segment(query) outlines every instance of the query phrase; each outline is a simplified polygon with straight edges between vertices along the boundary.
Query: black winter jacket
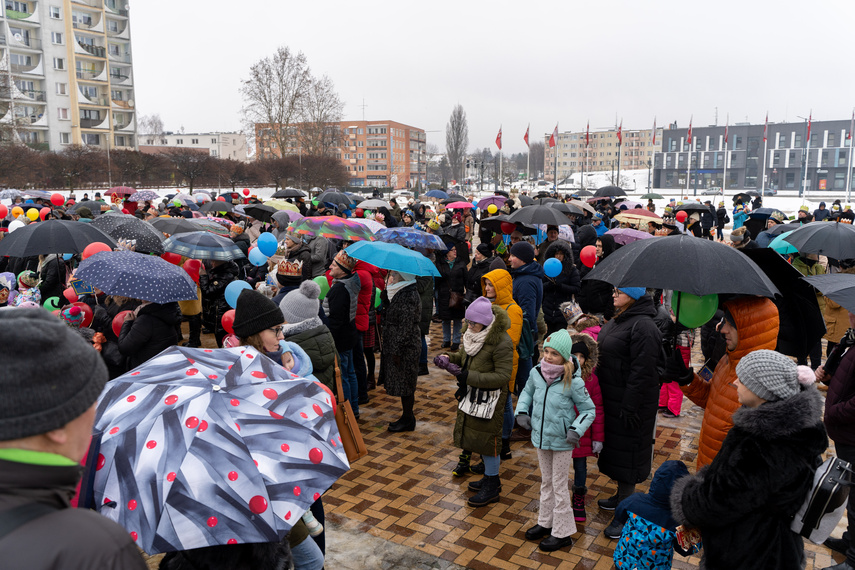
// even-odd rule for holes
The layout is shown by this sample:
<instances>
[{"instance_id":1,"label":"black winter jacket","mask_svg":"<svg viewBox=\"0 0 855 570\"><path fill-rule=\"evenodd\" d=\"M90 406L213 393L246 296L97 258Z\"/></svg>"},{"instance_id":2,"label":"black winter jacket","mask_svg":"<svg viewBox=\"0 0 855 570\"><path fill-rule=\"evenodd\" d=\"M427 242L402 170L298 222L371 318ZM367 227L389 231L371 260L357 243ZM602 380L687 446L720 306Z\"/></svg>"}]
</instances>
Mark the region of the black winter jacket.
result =
<instances>
[{"instance_id":1,"label":"black winter jacket","mask_svg":"<svg viewBox=\"0 0 855 570\"><path fill-rule=\"evenodd\" d=\"M420 333L424 336L428 334L433 314L434 281L432 277L428 276L416 277L417 284L417 288L421 301Z\"/></svg>"},{"instance_id":2,"label":"black winter jacket","mask_svg":"<svg viewBox=\"0 0 855 570\"><path fill-rule=\"evenodd\" d=\"M488 272L492 270L490 264L494 261L495 257L489 257L479 261L473 261L471 266L467 272L466 281L466 290L465 299L468 304L483 295L481 284L481 277Z\"/></svg>"},{"instance_id":3,"label":"black winter jacket","mask_svg":"<svg viewBox=\"0 0 855 570\"><path fill-rule=\"evenodd\" d=\"M150 304L140 308L138 316L134 319L129 319L124 322L119 337L119 351L128 358L129 370L136 367L178 342L179 338L176 326L180 323L181 315L177 302L162 304Z\"/></svg>"},{"instance_id":4,"label":"black winter jacket","mask_svg":"<svg viewBox=\"0 0 855 570\"><path fill-rule=\"evenodd\" d=\"M557 240L546 249L544 259L548 260L554 258L557 252L563 252L562 271L556 278L547 277L544 273L543 280L543 295L542 308L546 324L561 324L563 329L566 320L561 310L560 305L565 302L570 301L581 292L581 276L575 265L571 246L562 240Z\"/></svg>"},{"instance_id":5,"label":"black winter jacket","mask_svg":"<svg viewBox=\"0 0 855 570\"><path fill-rule=\"evenodd\" d=\"M68 268L61 255L55 254L48 256L39 275L40 281L39 289L42 301L52 297L62 298L65 287L68 272Z\"/></svg>"},{"instance_id":6,"label":"black winter jacket","mask_svg":"<svg viewBox=\"0 0 855 570\"><path fill-rule=\"evenodd\" d=\"M357 330L355 322L356 310L358 302L357 298L360 287L360 277L355 273L351 277L334 282L328 293L324 302L329 330L332 334L338 352L350 351L357 342Z\"/></svg>"},{"instance_id":7,"label":"black winter jacket","mask_svg":"<svg viewBox=\"0 0 855 570\"><path fill-rule=\"evenodd\" d=\"M216 330L218 338L226 333L222 327L221 316L231 308L225 300L225 290L228 284L239 278L239 270L237 264L231 260L211 269L204 274L200 275L200 287L202 292L203 310L203 321L206 326Z\"/></svg>"},{"instance_id":8,"label":"black winter jacket","mask_svg":"<svg viewBox=\"0 0 855 570\"><path fill-rule=\"evenodd\" d=\"M829 382L825 405L825 424L829 435L836 443L855 447L855 351L851 347L844 355L835 373Z\"/></svg>"},{"instance_id":9,"label":"black winter jacket","mask_svg":"<svg viewBox=\"0 0 855 570\"><path fill-rule=\"evenodd\" d=\"M459 257L451 268L443 256L439 256L437 260L436 265L441 277L435 279L435 287L437 291L437 313L442 320L461 319L464 317L464 310L461 303L461 308L457 309L449 309L449 303L452 290L464 296L466 290L467 272L466 265Z\"/></svg>"}]
</instances>

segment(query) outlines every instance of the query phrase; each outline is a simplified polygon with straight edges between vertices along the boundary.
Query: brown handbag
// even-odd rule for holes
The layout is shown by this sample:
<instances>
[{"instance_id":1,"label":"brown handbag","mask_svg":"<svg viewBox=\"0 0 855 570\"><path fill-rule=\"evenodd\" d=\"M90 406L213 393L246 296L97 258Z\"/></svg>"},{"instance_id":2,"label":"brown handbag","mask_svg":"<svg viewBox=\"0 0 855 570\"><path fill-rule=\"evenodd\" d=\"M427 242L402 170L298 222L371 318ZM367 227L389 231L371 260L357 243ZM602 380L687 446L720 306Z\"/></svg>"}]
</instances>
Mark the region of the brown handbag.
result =
<instances>
[{"instance_id":1,"label":"brown handbag","mask_svg":"<svg viewBox=\"0 0 855 570\"><path fill-rule=\"evenodd\" d=\"M335 419L340 433L341 441L346 453L349 462L353 462L367 455L368 453L356 419L354 415L349 401L344 398L341 380L341 372L337 363L335 367L336 389L336 405Z\"/></svg>"},{"instance_id":2,"label":"brown handbag","mask_svg":"<svg viewBox=\"0 0 855 570\"><path fill-rule=\"evenodd\" d=\"M464 307L464 295L458 292L452 291L450 293L448 306L450 310L462 310Z\"/></svg>"}]
</instances>

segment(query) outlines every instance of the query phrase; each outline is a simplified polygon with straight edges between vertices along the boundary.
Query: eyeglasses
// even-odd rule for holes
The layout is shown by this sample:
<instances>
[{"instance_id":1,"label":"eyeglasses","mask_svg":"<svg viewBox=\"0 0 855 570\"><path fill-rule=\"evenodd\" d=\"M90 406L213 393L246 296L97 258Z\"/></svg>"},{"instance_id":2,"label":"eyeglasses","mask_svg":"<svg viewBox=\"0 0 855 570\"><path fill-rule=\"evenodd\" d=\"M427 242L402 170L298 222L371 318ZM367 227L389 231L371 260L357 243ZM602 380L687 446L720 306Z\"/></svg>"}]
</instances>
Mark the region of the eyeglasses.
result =
<instances>
[{"instance_id":1,"label":"eyeglasses","mask_svg":"<svg viewBox=\"0 0 855 570\"><path fill-rule=\"evenodd\" d=\"M617 296L621 294L623 294L623 292L618 289L614 289L613 294L613 296Z\"/></svg>"},{"instance_id":2,"label":"eyeglasses","mask_svg":"<svg viewBox=\"0 0 855 570\"><path fill-rule=\"evenodd\" d=\"M271 327L267 329L273 331L276 336L279 336L282 332L284 327L280 325L281 326Z\"/></svg>"}]
</instances>

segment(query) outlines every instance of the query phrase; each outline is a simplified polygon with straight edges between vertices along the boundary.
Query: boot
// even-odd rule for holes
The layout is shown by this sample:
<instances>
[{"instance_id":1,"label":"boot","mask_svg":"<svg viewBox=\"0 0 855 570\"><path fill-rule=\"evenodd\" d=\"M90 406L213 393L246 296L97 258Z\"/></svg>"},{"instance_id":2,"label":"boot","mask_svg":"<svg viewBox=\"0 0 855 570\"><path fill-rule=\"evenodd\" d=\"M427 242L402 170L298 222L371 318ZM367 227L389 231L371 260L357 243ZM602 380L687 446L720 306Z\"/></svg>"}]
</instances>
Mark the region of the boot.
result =
<instances>
[{"instance_id":1,"label":"boot","mask_svg":"<svg viewBox=\"0 0 855 570\"><path fill-rule=\"evenodd\" d=\"M373 372L369 374L368 374L366 379L367 383L367 390L370 391L376 389L376 382L374 373Z\"/></svg>"},{"instance_id":2,"label":"boot","mask_svg":"<svg viewBox=\"0 0 855 570\"><path fill-rule=\"evenodd\" d=\"M510 446L510 439L502 438L502 446L500 452L500 459L504 461L504 460L508 460L512 458Z\"/></svg>"},{"instance_id":3,"label":"boot","mask_svg":"<svg viewBox=\"0 0 855 570\"><path fill-rule=\"evenodd\" d=\"M492 476L485 476L480 491L469 499L468 504L474 507L478 507L487 505L493 502L498 502L500 499L500 484L498 475Z\"/></svg>"},{"instance_id":4,"label":"boot","mask_svg":"<svg viewBox=\"0 0 855 570\"><path fill-rule=\"evenodd\" d=\"M571 503L575 521L578 522L586 522L585 497L588 489L584 486L580 487L573 486L573 493Z\"/></svg>"},{"instance_id":5,"label":"boot","mask_svg":"<svg viewBox=\"0 0 855 570\"><path fill-rule=\"evenodd\" d=\"M455 477L461 477L471 472L470 467L471 453L464 452L459 455L459 461L456 467L452 471L452 475Z\"/></svg>"},{"instance_id":6,"label":"boot","mask_svg":"<svg viewBox=\"0 0 855 570\"><path fill-rule=\"evenodd\" d=\"M452 352L456 352L459 350L460 344L461 343L452 343L450 347L450 351Z\"/></svg>"},{"instance_id":7,"label":"boot","mask_svg":"<svg viewBox=\"0 0 855 570\"><path fill-rule=\"evenodd\" d=\"M429 375L430 373L427 364L421 364L420 363L419 368L418 376L422 376Z\"/></svg>"},{"instance_id":8,"label":"boot","mask_svg":"<svg viewBox=\"0 0 855 570\"><path fill-rule=\"evenodd\" d=\"M186 317L189 330L188 341L182 345L193 348L197 348L201 346L201 341L202 325L201 314Z\"/></svg>"},{"instance_id":9,"label":"boot","mask_svg":"<svg viewBox=\"0 0 855 570\"><path fill-rule=\"evenodd\" d=\"M485 465L482 458L480 462L470 467L470 470L473 474L482 475L485 473Z\"/></svg>"},{"instance_id":10,"label":"boot","mask_svg":"<svg viewBox=\"0 0 855 570\"><path fill-rule=\"evenodd\" d=\"M468 487L470 491L475 492L479 492L482 488L484 483L488 477L487 475L481 479L477 481L473 481L469 483ZM498 491L501 491L502 487L501 482L499 479L498 487Z\"/></svg>"},{"instance_id":11,"label":"boot","mask_svg":"<svg viewBox=\"0 0 855 570\"><path fill-rule=\"evenodd\" d=\"M510 437L510 441L529 441L531 438L531 430L526 430L522 428L518 428L513 431Z\"/></svg>"},{"instance_id":12,"label":"boot","mask_svg":"<svg viewBox=\"0 0 855 570\"><path fill-rule=\"evenodd\" d=\"M619 500L618 493L606 499L602 499L598 500L598 505L601 509L609 511L614 511L617 507Z\"/></svg>"},{"instance_id":13,"label":"boot","mask_svg":"<svg viewBox=\"0 0 855 570\"><path fill-rule=\"evenodd\" d=\"M615 519L614 517L610 524L604 529L603 533L607 538L612 539L619 539L622 533L622 530L624 525Z\"/></svg>"}]
</instances>

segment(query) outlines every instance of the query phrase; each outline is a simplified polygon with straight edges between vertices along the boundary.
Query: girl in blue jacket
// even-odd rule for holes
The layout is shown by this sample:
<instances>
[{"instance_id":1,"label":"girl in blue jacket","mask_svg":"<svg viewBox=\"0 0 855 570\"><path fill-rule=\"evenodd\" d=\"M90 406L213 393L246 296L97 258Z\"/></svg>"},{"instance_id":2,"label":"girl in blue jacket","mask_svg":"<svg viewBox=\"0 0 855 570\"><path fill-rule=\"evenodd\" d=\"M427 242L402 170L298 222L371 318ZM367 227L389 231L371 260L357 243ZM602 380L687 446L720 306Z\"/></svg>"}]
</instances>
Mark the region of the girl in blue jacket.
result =
<instances>
[{"instance_id":1,"label":"girl in blue jacket","mask_svg":"<svg viewBox=\"0 0 855 570\"><path fill-rule=\"evenodd\" d=\"M594 422L595 408L582 380L578 363L572 353L572 341L567 329L562 329L548 336L544 343L543 357L539 365L533 369L519 398L516 410L517 423L523 428L531 430L531 441L537 451L541 475L540 507L537 524L525 532L527 540L543 539L538 548L548 552L572 545L571 535L577 532L568 485L568 481L573 449L577 446L582 435Z\"/></svg>"}]
</instances>

